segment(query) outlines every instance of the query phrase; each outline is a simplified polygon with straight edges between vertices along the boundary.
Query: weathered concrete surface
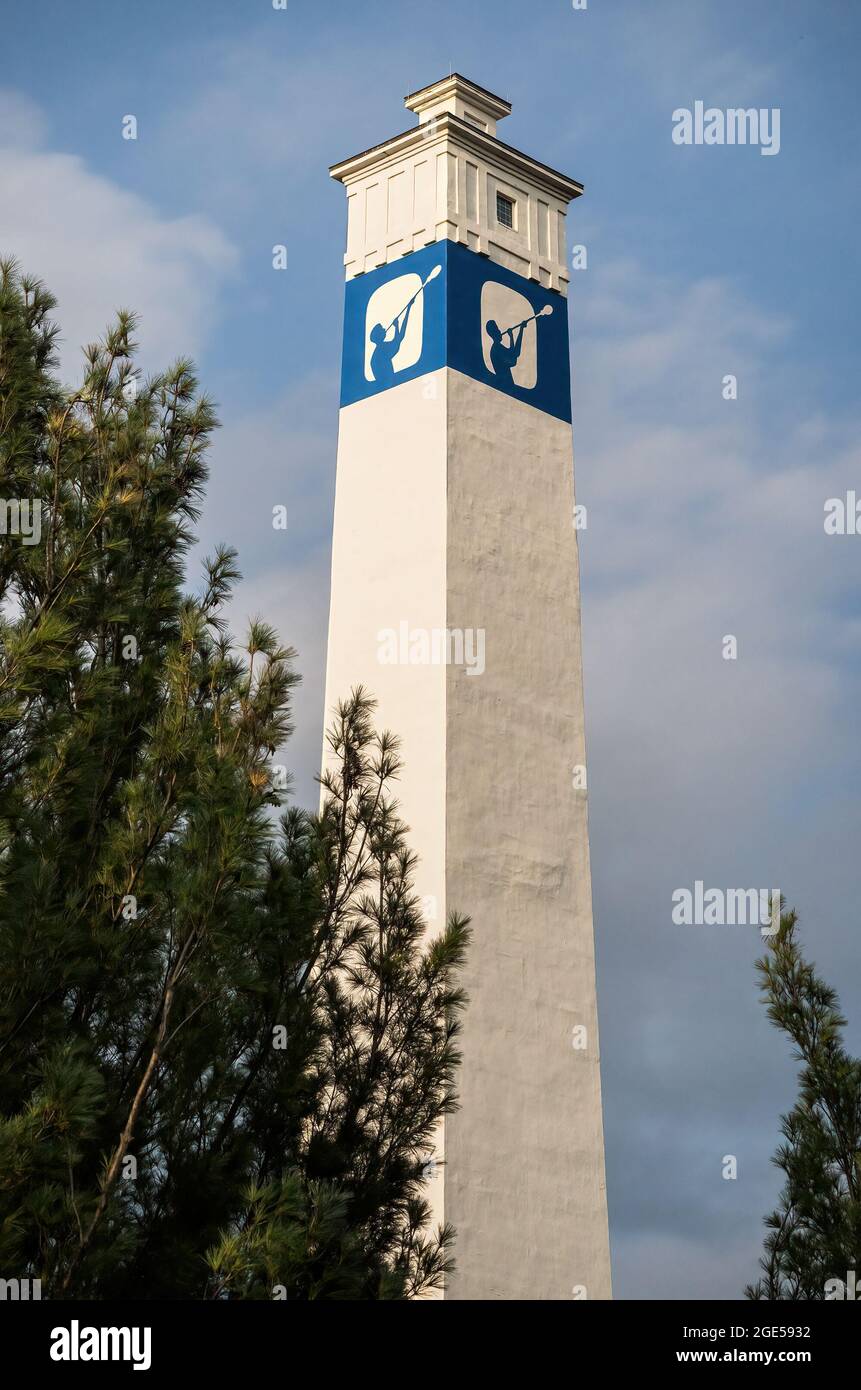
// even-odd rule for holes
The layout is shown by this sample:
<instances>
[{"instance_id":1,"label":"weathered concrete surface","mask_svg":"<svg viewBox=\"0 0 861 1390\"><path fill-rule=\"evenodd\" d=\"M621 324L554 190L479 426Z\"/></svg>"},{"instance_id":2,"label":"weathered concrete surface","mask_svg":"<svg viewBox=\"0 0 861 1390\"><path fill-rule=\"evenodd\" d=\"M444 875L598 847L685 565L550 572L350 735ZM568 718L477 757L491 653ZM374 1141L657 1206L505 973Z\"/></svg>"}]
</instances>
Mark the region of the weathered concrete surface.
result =
<instances>
[{"instance_id":1,"label":"weathered concrete surface","mask_svg":"<svg viewBox=\"0 0 861 1390\"><path fill-rule=\"evenodd\" d=\"M472 915L474 935L465 980L471 998L465 1018L459 1112L448 1119L439 1146L446 1160L433 1189L435 1216L455 1224L457 1269L444 1296L457 1299L561 1299L582 1286L590 1299L610 1297L586 798L572 783L572 768L585 763L576 533L573 529L571 426L446 368L341 410L326 699L328 709L360 681L379 697L379 722L400 735L405 763L399 798L420 862L416 888L433 903L432 931L452 907ZM486 671L472 676L462 667L380 664L379 634L406 619L411 628L485 629ZM586 1028L586 1048L573 1047L573 1028Z\"/></svg>"},{"instance_id":2,"label":"weathered concrete surface","mask_svg":"<svg viewBox=\"0 0 861 1390\"><path fill-rule=\"evenodd\" d=\"M449 666L447 691L446 894L449 906L472 914L474 937L464 981L471 999L464 1022L461 1110L446 1121L445 1213L457 1230L457 1272L447 1285L446 1298L562 1299L582 1285L590 1299L611 1297L604 1166L586 793L572 786L572 768L586 764L581 667L578 558L574 528L571 426L451 371L448 384L447 607L449 626L486 630L486 671L480 678ZM575 1049L573 1029L586 1029L586 1048Z\"/></svg>"}]
</instances>

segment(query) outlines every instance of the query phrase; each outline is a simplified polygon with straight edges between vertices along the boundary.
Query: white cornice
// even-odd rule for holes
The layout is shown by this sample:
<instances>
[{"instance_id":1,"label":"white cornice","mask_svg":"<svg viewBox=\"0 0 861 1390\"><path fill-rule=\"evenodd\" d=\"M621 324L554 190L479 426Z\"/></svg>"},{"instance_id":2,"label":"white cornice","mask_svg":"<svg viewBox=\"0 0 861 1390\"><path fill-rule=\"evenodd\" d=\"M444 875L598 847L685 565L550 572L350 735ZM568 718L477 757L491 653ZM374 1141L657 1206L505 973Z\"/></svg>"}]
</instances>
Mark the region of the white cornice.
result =
<instances>
[{"instance_id":1,"label":"white cornice","mask_svg":"<svg viewBox=\"0 0 861 1390\"><path fill-rule=\"evenodd\" d=\"M534 185L566 203L583 194L583 184L549 167L478 129L450 112L442 112L430 120L367 150L331 166L329 170L331 177L347 185L376 167L382 168L423 145L431 147L450 138L460 146L470 149L492 163L530 179Z\"/></svg>"},{"instance_id":2,"label":"white cornice","mask_svg":"<svg viewBox=\"0 0 861 1390\"><path fill-rule=\"evenodd\" d=\"M504 118L511 113L511 103L457 73L448 76L403 98L405 106L418 114L452 96L463 98L495 120Z\"/></svg>"}]
</instances>

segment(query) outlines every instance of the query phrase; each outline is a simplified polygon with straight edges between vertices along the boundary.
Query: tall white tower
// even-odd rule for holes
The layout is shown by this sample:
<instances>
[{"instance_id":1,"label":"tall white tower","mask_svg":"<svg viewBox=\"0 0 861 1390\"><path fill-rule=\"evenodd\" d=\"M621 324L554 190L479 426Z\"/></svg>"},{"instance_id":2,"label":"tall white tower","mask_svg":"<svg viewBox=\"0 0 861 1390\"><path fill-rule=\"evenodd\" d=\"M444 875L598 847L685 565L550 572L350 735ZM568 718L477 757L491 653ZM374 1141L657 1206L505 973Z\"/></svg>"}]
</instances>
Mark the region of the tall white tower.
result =
<instances>
[{"instance_id":1,"label":"tall white tower","mask_svg":"<svg viewBox=\"0 0 861 1390\"><path fill-rule=\"evenodd\" d=\"M326 698L327 713L360 682L379 698L379 725L400 735L405 766L399 800L420 865L416 886L437 926L453 908L472 916L473 936L464 982L470 998L464 1020L459 1111L445 1121L435 1199L438 1215L455 1226L457 1273L447 1282L446 1299L609 1299L610 1282L586 797L577 532L575 528L567 309L566 209L582 185L499 141L495 127L511 105L455 73L405 99L418 125L330 169L348 192L346 296Z\"/></svg>"}]
</instances>

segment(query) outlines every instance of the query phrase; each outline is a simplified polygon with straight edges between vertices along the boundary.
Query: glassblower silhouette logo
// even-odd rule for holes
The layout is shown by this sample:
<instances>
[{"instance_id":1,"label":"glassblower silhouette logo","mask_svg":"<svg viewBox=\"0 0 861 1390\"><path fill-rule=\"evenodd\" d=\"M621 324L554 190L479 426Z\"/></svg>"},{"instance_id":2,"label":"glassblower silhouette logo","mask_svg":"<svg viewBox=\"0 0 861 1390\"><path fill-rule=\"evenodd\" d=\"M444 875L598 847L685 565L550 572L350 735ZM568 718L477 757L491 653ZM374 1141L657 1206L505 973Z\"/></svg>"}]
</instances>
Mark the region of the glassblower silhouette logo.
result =
<instances>
[{"instance_id":1,"label":"glassblower silhouette logo","mask_svg":"<svg viewBox=\"0 0 861 1390\"><path fill-rule=\"evenodd\" d=\"M525 294L490 278L482 287L481 314L484 335L482 344L485 366L497 379L497 384L508 389L515 386L527 391L533 390L538 382L538 330L541 322L554 312L554 305L549 302L536 310Z\"/></svg>"},{"instance_id":2,"label":"glassblower silhouette logo","mask_svg":"<svg viewBox=\"0 0 861 1390\"><path fill-rule=\"evenodd\" d=\"M392 385L396 373L415 365L421 357L423 338L423 295L425 290L442 272L442 264L436 264L425 277L412 273L387 282L375 290L368 302L366 314L365 375L367 380L383 385ZM391 322L385 322L395 309Z\"/></svg>"}]
</instances>

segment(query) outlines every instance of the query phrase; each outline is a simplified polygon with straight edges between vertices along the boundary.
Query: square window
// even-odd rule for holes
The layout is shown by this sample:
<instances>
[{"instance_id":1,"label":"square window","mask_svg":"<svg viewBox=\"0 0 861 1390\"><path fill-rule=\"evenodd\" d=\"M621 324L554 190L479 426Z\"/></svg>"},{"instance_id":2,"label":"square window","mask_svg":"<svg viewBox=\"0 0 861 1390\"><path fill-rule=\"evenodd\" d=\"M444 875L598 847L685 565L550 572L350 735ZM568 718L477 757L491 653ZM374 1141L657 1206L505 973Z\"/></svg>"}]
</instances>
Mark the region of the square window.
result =
<instances>
[{"instance_id":1,"label":"square window","mask_svg":"<svg viewBox=\"0 0 861 1390\"><path fill-rule=\"evenodd\" d=\"M514 228L514 201L501 193L497 192L496 199L496 209L497 223L501 226L512 229Z\"/></svg>"}]
</instances>

